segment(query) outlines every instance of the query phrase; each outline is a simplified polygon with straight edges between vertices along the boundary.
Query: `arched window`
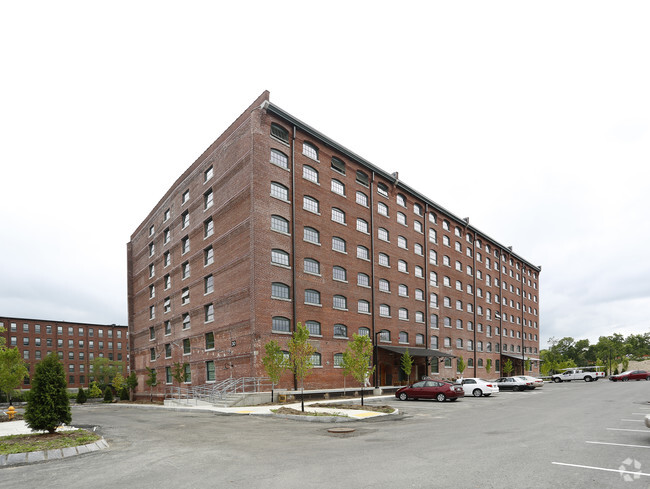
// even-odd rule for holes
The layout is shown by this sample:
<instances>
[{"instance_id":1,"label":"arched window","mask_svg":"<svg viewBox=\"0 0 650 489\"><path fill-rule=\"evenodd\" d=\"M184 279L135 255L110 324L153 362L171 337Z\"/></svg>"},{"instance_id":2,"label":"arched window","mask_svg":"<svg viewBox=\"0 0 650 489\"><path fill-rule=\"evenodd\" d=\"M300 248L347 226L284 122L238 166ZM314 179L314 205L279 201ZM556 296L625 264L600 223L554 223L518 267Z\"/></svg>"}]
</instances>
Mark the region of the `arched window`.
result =
<instances>
[{"instance_id":1,"label":"arched window","mask_svg":"<svg viewBox=\"0 0 650 489\"><path fill-rule=\"evenodd\" d=\"M308 242L316 244L320 244L320 235L319 231L314 228L309 227L305 227L304 230L304 234L303 239Z\"/></svg>"},{"instance_id":2,"label":"arched window","mask_svg":"<svg viewBox=\"0 0 650 489\"><path fill-rule=\"evenodd\" d=\"M270 135L280 140L285 143L289 144L289 134L287 130L277 124L273 123L271 124L271 128Z\"/></svg>"},{"instance_id":3,"label":"arched window","mask_svg":"<svg viewBox=\"0 0 650 489\"><path fill-rule=\"evenodd\" d=\"M308 165L304 165L303 168L303 178L314 183L319 183L319 172L315 169L312 167Z\"/></svg>"},{"instance_id":4,"label":"arched window","mask_svg":"<svg viewBox=\"0 0 650 489\"><path fill-rule=\"evenodd\" d=\"M290 332L290 322L288 318L279 316L272 317L272 332Z\"/></svg>"},{"instance_id":5,"label":"arched window","mask_svg":"<svg viewBox=\"0 0 650 489\"><path fill-rule=\"evenodd\" d=\"M318 150L315 146L310 143L304 141L303 146L303 155L304 155L314 160L318 161Z\"/></svg>"},{"instance_id":6,"label":"arched window","mask_svg":"<svg viewBox=\"0 0 650 489\"><path fill-rule=\"evenodd\" d=\"M304 196L303 199L303 209L313 213L319 214L319 204L318 200L317 200L312 197L308 196Z\"/></svg>"},{"instance_id":7,"label":"arched window","mask_svg":"<svg viewBox=\"0 0 650 489\"><path fill-rule=\"evenodd\" d=\"M397 204L403 207L406 207L406 199L404 195L400 193L396 195L396 198Z\"/></svg>"},{"instance_id":8,"label":"arched window","mask_svg":"<svg viewBox=\"0 0 650 489\"><path fill-rule=\"evenodd\" d=\"M417 334L416 335L416 340L415 338L416 345L424 345L424 335L419 333Z\"/></svg>"},{"instance_id":9,"label":"arched window","mask_svg":"<svg viewBox=\"0 0 650 489\"><path fill-rule=\"evenodd\" d=\"M335 354L334 355L334 361L333 366L336 368L341 368L343 364L343 354L341 353L337 353Z\"/></svg>"},{"instance_id":10,"label":"arched window","mask_svg":"<svg viewBox=\"0 0 650 489\"><path fill-rule=\"evenodd\" d=\"M283 250L277 249L272 249L271 256L271 261L273 264L285 266L289 266L289 254Z\"/></svg>"},{"instance_id":11,"label":"arched window","mask_svg":"<svg viewBox=\"0 0 650 489\"><path fill-rule=\"evenodd\" d=\"M346 170L345 163L341 160L335 157L332 157L331 166L331 168L335 171L344 175L346 174Z\"/></svg>"},{"instance_id":12,"label":"arched window","mask_svg":"<svg viewBox=\"0 0 650 489\"><path fill-rule=\"evenodd\" d=\"M332 238L332 248L334 251L338 251L344 253L346 253L346 241L341 238L336 236Z\"/></svg>"},{"instance_id":13,"label":"arched window","mask_svg":"<svg viewBox=\"0 0 650 489\"><path fill-rule=\"evenodd\" d=\"M287 155L275 149L271 149L270 162L278 166L283 168L288 169L288 159Z\"/></svg>"},{"instance_id":14,"label":"arched window","mask_svg":"<svg viewBox=\"0 0 650 489\"><path fill-rule=\"evenodd\" d=\"M334 266L333 269L333 280L347 282L347 272L345 268L338 266Z\"/></svg>"},{"instance_id":15,"label":"arched window","mask_svg":"<svg viewBox=\"0 0 650 489\"><path fill-rule=\"evenodd\" d=\"M316 352L314 353L313 353L310 360L313 367L318 367L322 366L321 355L320 353Z\"/></svg>"},{"instance_id":16,"label":"arched window","mask_svg":"<svg viewBox=\"0 0 650 489\"><path fill-rule=\"evenodd\" d=\"M314 335L319 336L321 335L321 325L318 321L306 321L305 325L310 335Z\"/></svg>"},{"instance_id":17,"label":"arched window","mask_svg":"<svg viewBox=\"0 0 650 489\"><path fill-rule=\"evenodd\" d=\"M305 304L319 305L321 304L320 293L319 291L311 289L306 289L305 292Z\"/></svg>"},{"instance_id":18,"label":"arched window","mask_svg":"<svg viewBox=\"0 0 650 489\"><path fill-rule=\"evenodd\" d=\"M362 171L358 170L356 174L356 182L366 187L368 187L369 183L368 175Z\"/></svg>"},{"instance_id":19,"label":"arched window","mask_svg":"<svg viewBox=\"0 0 650 489\"><path fill-rule=\"evenodd\" d=\"M401 331L399 334L399 342L402 343L408 343L408 333L405 331Z\"/></svg>"},{"instance_id":20,"label":"arched window","mask_svg":"<svg viewBox=\"0 0 650 489\"><path fill-rule=\"evenodd\" d=\"M385 197L388 197L388 187L384 184L380 182L377 185L377 192L381 195Z\"/></svg>"},{"instance_id":21,"label":"arched window","mask_svg":"<svg viewBox=\"0 0 650 489\"><path fill-rule=\"evenodd\" d=\"M385 292L390 292L390 283L388 280L384 279L380 279L378 283L379 289L380 291Z\"/></svg>"},{"instance_id":22,"label":"arched window","mask_svg":"<svg viewBox=\"0 0 650 489\"><path fill-rule=\"evenodd\" d=\"M304 261L304 269L305 273L320 275L320 263L316 260L312 258L305 258Z\"/></svg>"},{"instance_id":23,"label":"arched window","mask_svg":"<svg viewBox=\"0 0 650 489\"><path fill-rule=\"evenodd\" d=\"M358 330L358 335L361 336L370 336L370 329L365 327L360 327Z\"/></svg>"},{"instance_id":24,"label":"arched window","mask_svg":"<svg viewBox=\"0 0 650 489\"><path fill-rule=\"evenodd\" d=\"M347 326L346 326L342 324L335 324L333 329L333 333L334 337L339 337L346 338L347 336Z\"/></svg>"},{"instance_id":25,"label":"arched window","mask_svg":"<svg viewBox=\"0 0 650 489\"><path fill-rule=\"evenodd\" d=\"M331 182L331 191L339 195L345 196L345 186L343 183L336 179L332 179Z\"/></svg>"},{"instance_id":26,"label":"arched window","mask_svg":"<svg viewBox=\"0 0 650 489\"><path fill-rule=\"evenodd\" d=\"M369 301L365 300L359 300L358 303L358 313L361 313L366 314L370 313L370 305Z\"/></svg>"},{"instance_id":27,"label":"arched window","mask_svg":"<svg viewBox=\"0 0 650 489\"><path fill-rule=\"evenodd\" d=\"M289 221L283 217L278 215L271 215L271 229L275 231L288 234L289 232Z\"/></svg>"},{"instance_id":28,"label":"arched window","mask_svg":"<svg viewBox=\"0 0 650 489\"><path fill-rule=\"evenodd\" d=\"M405 308L399 308L398 312L398 316L400 320L408 320L409 318L408 310Z\"/></svg>"},{"instance_id":29,"label":"arched window","mask_svg":"<svg viewBox=\"0 0 650 489\"><path fill-rule=\"evenodd\" d=\"M333 308L336 309L343 310L347 310L347 299L345 296L339 295L334 295L333 298Z\"/></svg>"},{"instance_id":30,"label":"arched window","mask_svg":"<svg viewBox=\"0 0 650 489\"><path fill-rule=\"evenodd\" d=\"M381 330L380 333L379 338L380 336L380 341L386 342L390 342L391 341L391 337L390 332L391 331L383 329L385 330Z\"/></svg>"},{"instance_id":31,"label":"arched window","mask_svg":"<svg viewBox=\"0 0 650 489\"><path fill-rule=\"evenodd\" d=\"M271 196L288 202L288 188L281 184L277 182L271 182Z\"/></svg>"},{"instance_id":32,"label":"arched window","mask_svg":"<svg viewBox=\"0 0 650 489\"><path fill-rule=\"evenodd\" d=\"M331 213L331 219L335 222L342 223L340 224L345 224L345 212L338 208L333 207Z\"/></svg>"},{"instance_id":33,"label":"arched window","mask_svg":"<svg viewBox=\"0 0 650 489\"><path fill-rule=\"evenodd\" d=\"M289 300L290 296L290 290L288 285L282 283L276 282L272 282L272 298Z\"/></svg>"},{"instance_id":34,"label":"arched window","mask_svg":"<svg viewBox=\"0 0 650 489\"><path fill-rule=\"evenodd\" d=\"M383 317L390 317L390 306L386 304L380 304L379 309L379 315Z\"/></svg>"},{"instance_id":35,"label":"arched window","mask_svg":"<svg viewBox=\"0 0 650 489\"><path fill-rule=\"evenodd\" d=\"M439 348L438 341L439 341L438 336L434 336L431 336L431 343L430 348L436 350Z\"/></svg>"},{"instance_id":36,"label":"arched window","mask_svg":"<svg viewBox=\"0 0 650 489\"><path fill-rule=\"evenodd\" d=\"M369 249L361 245L357 245L357 258L365 260L369 260Z\"/></svg>"}]
</instances>

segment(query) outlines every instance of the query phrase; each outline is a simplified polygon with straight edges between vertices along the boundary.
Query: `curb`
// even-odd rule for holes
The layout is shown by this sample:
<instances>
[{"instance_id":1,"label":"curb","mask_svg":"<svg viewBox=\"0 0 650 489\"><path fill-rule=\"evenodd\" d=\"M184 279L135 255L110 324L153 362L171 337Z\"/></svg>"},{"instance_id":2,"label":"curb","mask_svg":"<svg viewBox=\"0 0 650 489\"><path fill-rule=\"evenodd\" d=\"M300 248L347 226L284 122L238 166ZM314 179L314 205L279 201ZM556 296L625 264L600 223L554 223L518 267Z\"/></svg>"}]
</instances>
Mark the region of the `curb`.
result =
<instances>
[{"instance_id":1,"label":"curb","mask_svg":"<svg viewBox=\"0 0 650 489\"><path fill-rule=\"evenodd\" d=\"M97 451L110 447L103 437L99 440L89 444L58 449L4 455L0 455L0 467L13 466L60 459Z\"/></svg>"}]
</instances>

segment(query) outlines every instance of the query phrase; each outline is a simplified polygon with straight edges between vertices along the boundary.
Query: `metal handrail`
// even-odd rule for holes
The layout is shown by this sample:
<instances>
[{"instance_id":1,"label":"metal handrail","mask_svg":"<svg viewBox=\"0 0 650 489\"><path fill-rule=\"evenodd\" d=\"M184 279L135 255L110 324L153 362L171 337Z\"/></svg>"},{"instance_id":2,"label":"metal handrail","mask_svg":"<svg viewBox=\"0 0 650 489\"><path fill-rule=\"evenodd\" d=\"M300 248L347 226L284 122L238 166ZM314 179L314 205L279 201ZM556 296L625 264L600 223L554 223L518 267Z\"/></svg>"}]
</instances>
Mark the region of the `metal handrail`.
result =
<instances>
[{"instance_id":1,"label":"metal handrail","mask_svg":"<svg viewBox=\"0 0 650 489\"><path fill-rule=\"evenodd\" d=\"M271 387L271 384L268 378L248 377L240 378L229 378L214 384L208 384L186 388L171 386L166 387L165 395L165 399L173 399L188 404L192 402L196 405L199 400L210 403L216 403L226 398L229 394L246 393L262 392L262 388Z\"/></svg>"}]
</instances>

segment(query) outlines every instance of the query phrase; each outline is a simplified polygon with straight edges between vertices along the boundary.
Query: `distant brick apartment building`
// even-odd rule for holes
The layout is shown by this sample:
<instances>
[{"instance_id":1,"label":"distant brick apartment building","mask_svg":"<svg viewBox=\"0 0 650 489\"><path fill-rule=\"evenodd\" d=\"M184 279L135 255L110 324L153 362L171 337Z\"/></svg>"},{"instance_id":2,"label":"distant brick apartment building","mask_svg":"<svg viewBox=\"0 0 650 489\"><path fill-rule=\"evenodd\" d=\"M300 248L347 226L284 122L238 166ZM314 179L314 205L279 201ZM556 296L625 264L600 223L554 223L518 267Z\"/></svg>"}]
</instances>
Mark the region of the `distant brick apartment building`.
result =
<instances>
[{"instance_id":1,"label":"distant brick apartment building","mask_svg":"<svg viewBox=\"0 0 650 489\"><path fill-rule=\"evenodd\" d=\"M354 333L369 335L375 348L376 385L390 385L402 380L398 361L406 347L416 360L412 376L456 377L456 359L462 355L468 366L464 376L487 376L485 366L490 358L492 378L509 357L518 372L538 372L539 338L539 268L408 186L393 175L378 168L271 103L266 91L179 177L132 235L128 246L128 299L132 367L143 384L147 367L157 369L159 379L170 385L173 363L184 364L189 384L198 385L230 377L265 376L262 364L265 343L272 339L284 346L298 321L307 326L315 349L314 368L305 381L308 388L342 387L341 357ZM292 377L287 373L281 384L292 387Z\"/></svg>"},{"instance_id":2,"label":"distant brick apartment building","mask_svg":"<svg viewBox=\"0 0 650 489\"><path fill-rule=\"evenodd\" d=\"M7 331L1 334L6 338L6 347L18 347L31 375L35 370L35 365L52 352L56 352L64 367L69 388L87 387L92 379L90 364L95 358L101 357L124 362L125 367L129 365L128 344L128 327L124 325L109 325L8 317L0 317L0 325ZM29 389L31 385L30 379L26 377L22 389Z\"/></svg>"}]
</instances>

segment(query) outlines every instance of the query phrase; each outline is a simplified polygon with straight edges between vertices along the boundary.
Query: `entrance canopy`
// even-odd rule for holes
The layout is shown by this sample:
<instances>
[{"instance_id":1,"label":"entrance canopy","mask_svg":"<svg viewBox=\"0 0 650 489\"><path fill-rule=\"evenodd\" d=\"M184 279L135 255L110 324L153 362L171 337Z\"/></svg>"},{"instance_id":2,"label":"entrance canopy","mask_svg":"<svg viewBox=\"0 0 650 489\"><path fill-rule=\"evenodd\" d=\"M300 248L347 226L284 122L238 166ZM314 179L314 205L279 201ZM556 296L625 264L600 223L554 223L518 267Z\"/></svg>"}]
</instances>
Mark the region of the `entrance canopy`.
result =
<instances>
[{"instance_id":1,"label":"entrance canopy","mask_svg":"<svg viewBox=\"0 0 650 489\"><path fill-rule=\"evenodd\" d=\"M420 357L451 358L455 358L455 355L448 354L440 351L422 348L413 348L398 346L388 346L378 345L378 348L389 351L394 353L403 354L408 350L409 354L414 357Z\"/></svg>"},{"instance_id":2,"label":"entrance canopy","mask_svg":"<svg viewBox=\"0 0 650 489\"><path fill-rule=\"evenodd\" d=\"M532 357L521 355L512 354L506 353L501 353L501 355L519 360L528 360L528 359L532 361L541 361L539 360L541 359Z\"/></svg>"}]
</instances>

